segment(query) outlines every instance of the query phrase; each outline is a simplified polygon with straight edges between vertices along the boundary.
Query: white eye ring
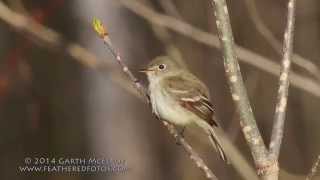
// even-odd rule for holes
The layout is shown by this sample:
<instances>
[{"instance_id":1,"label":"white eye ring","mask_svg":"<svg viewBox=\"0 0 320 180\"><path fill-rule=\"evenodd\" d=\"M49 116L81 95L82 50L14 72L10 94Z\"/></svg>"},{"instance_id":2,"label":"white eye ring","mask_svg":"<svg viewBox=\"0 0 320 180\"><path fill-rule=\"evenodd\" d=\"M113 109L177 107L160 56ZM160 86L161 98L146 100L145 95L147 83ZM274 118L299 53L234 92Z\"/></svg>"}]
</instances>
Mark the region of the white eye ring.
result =
<instances>
[{"instance_id":1,"label":"white eye ring","mask_svg":"<svg viewBox=\"0 0 320 180\"><path fill-rule=\"evenodd\" d=\"M161 64L157 67L161 70L163 70L167 67L166 66L165 64Z\"/></svg>"}]
</instances>

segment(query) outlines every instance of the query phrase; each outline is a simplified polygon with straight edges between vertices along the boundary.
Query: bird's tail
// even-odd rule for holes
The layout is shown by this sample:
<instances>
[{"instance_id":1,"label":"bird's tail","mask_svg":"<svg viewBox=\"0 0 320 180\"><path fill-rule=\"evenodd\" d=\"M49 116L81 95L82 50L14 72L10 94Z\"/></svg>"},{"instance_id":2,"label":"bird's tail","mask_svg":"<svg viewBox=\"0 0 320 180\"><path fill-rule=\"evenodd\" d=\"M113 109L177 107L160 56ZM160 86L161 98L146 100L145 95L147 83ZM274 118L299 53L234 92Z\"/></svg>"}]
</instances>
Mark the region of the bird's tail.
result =
<instances>
[{"instance_id":1,"label":"bird's tail","mask_svg":"<svg viewBox=\"0 0 320 180\"><path fill-rule=\"evenodd\" d=\"M220 128L218 127L213 127L211 126L206 122L202 120L200 121L196 121L198 126L199 126L205 130L209 137L211 145L212 145L219 154L220 158L228 164L230 163L230 162L227 157L219 139L218 135L216 134L215 129Z\"/></svg>"}]
</instances>

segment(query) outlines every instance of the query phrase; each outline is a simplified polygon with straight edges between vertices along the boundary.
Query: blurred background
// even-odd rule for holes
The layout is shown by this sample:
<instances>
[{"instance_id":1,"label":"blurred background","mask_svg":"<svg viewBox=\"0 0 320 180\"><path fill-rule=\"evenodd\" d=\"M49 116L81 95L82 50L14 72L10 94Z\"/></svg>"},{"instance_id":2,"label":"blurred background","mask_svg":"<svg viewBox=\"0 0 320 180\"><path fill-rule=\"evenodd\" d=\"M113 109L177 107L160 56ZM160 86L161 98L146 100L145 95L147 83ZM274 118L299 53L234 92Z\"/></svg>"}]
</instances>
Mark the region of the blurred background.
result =
<instances>
[{"instance_id":1,"label":"blurred background","mask_svg":"<svg viewBox=\"0 0 320 180\"><path fill-rule=\"evenodd\" d=\"M107 27L114 45L131 70L147 85L146 77L136 71L158 55L167 54L185 62L189 69L208 85L220 123L227 134L248 161L253 164L250 152L241 132L225 76L222 55L215 40L217 32L213 10L208 0L71 0L5 0L0 3L0 180L40 180L44 179L57 180L108 179L117 180L128 179L132 180L165 179L205 179L204 174L195 165L163 125L154 118L147 104L141 101L131 83L91 27L92 17L99 17ZM280 155L281 179L304 179L320 151L319 111L320 103L319 52L320 40L320 2L316 0L297 1L297 13L294 45L295 59L292 68L292 84L290 88L285 133ZM228 2L235 41L241 49L238 55L243 76L258 125L265 142L269 143L277 91L279 69L278 65L281 59L281 46L286 22L287 0L250 0L232 1ZM25 157L103 158L107 159L124 160L127 170L123 172L108 173L54 173L20 172L18 167L24 164ZM237 172L230 166L224 164L217 156L204 136L188 128L184 136L219 178L227 180L241 179ZM171 21L170 17L189 24L202 32L186 31L194 37L183 35L174 29L157 26L157 20L175 27L181 25Z\"/></svg>"}]
</instances>

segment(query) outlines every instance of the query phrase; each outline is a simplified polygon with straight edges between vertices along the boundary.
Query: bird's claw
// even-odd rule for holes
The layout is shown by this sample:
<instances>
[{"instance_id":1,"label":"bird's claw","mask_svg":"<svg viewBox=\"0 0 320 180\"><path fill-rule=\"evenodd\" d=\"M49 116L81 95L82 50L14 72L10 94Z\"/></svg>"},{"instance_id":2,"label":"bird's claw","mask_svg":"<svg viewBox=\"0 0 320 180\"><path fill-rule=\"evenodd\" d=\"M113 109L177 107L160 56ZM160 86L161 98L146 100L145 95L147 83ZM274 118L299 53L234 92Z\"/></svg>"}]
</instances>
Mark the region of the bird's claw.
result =
<instances>
[{"instance_id":1,"label":"bird's claw","mask_svg":"<svg viewBox=\"0 0 320 180\"><path fill-rule=\"evenodd\" d=\"M176 138L176 145L181 145L179 138L180 137L184 138L184 134L186 127L182 127L182 129L178 129L178 136Z\"/></svg>"}]
</instances>

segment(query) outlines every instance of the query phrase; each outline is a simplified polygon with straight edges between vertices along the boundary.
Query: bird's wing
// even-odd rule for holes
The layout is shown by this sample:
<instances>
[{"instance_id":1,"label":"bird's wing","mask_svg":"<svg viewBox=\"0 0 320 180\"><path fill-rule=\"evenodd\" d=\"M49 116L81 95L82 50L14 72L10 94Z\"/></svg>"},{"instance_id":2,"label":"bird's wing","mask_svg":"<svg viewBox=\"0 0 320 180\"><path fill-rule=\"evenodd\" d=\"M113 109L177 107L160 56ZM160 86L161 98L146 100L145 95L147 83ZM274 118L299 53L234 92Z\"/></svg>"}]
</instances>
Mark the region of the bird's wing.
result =
<instances>
[{"instance_id":1,"label":"bird's wing","mask_svg":"<svg viewBox=\"0 0 320 180\"><path fill-rule=\"evenodd\" d=\"M184 76L175 76L167 77L165 81L162 81L164 87L168 90L168 94L175 98L179 103L180 101L181 106L192 112L198 116L202 119L206 120L210 125L218 126L217 122L212 118L214 111L213 106L209 99L209 95L208 90L204 84L198 79L194 76L190 74L184 74Z\"/></svg>"}]
</instances>

